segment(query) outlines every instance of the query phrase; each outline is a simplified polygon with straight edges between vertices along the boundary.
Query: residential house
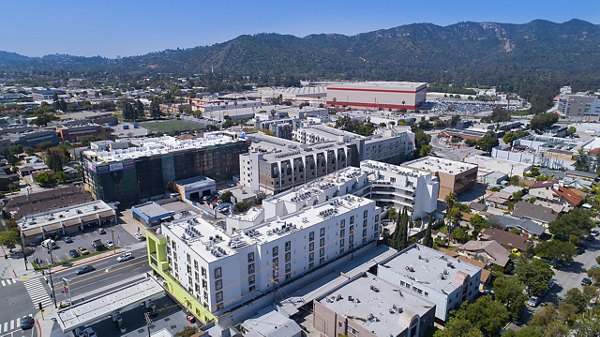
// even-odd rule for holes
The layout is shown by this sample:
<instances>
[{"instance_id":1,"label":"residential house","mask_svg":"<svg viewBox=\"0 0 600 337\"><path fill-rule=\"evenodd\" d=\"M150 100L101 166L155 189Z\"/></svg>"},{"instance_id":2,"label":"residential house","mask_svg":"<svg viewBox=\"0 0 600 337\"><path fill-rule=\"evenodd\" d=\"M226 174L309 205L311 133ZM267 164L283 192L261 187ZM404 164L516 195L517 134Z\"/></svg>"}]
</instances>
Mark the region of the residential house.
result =
<instances>
[{"instance_id":1,"label":"residential house","mask_svg":"<svg viewBox=\"0 0 600 337\"><path fill-rule=\"evenodd\" d=\"M583 198L576 193L575 189L569 188L563 186L559 186L551 190L560 197L560 204L567 205L574 207L580 206L583 202Z\"/></svg>"},{"instance_id":2,"label":"residential house","mask_svg":"<svg viewBox=\"0 0 600 337\"><path fill-rule=\"evenodd\" d=\"M559 179L552 179L554 180L541 181L537 181L529 186L529 195L538 199L559 203L561 198L553 192L554 185L558 184Z\"/></svg>"},{"instance_id":3,"label":"residential house","mask_svg":"<svg viewBox=\"0 0 600 337\"><path fill-rule=\"evenodd\" d=\"M529 239L527 235L519 235L498 229L492 228L487 228L482 230L480 239L486 241L492 240L496 241L506 248L511 250L515 248L522 252L528 250L530 246Z\"/></svg>"},{"instance_id":4,"label":"residential house","mask_svg":"<svg viewBox=\"0 0 600 337\"><path fill-rule=\"evenodd\" d=\"M466 255L476 260L482 261L488 264L494 264L504 268L510 260L510 252L500 244L493 240L488 241L470 241L458 248L458 252Z\"/></svg>"},{"instance_id":5,"label":"residential house","mask_svg":"<svg viewBox=\"0 0 600 337\"><path fill-rule=\"evenodd\" d=\"M513 217L514 216L500 215L493 215L488 218L489 223L494 227L503 230L508 230L512 228L516 228L527 234L532 235L538 237L542 236L545 232L546 228L543 226L536 223L529 219Z\"/></svg>"},{"instance_id":6,"label":"residential house","mask_svg":"<svg viewBox=\"0 0 600 337\"><path fill-rule=\"evenodd\" d=\"M543 206L523 201L519 201L514 207L513 216L530 219L538 223L543 224L547 224L557 219L558 214L554 212L551 208L547 208Z\"/></svg>"}]
</instances>

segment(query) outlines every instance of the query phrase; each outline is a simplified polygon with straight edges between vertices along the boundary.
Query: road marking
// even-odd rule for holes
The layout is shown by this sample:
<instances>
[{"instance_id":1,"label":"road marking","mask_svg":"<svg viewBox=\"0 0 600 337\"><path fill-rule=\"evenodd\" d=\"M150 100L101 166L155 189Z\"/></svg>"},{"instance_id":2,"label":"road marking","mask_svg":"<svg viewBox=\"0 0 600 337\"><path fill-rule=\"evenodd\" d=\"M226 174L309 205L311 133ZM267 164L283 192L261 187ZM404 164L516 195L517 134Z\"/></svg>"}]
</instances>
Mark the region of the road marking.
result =
<instances>
[{"instance_id":1,"label":"road marking","mask_svg":"<svg viewBox=\"0 0 600 337\"><path fill-rule=\"evenodd\" d=\"M4 330L5 332L8 331L8 322L5 322L4 325Z\"/></svg>"},{"instance_id":2,"label":"road marking","mask_svg":"<svg viewBox=\"0 0 600 337\"><path fill-rule=\"evenodd\" d=\"M14 328L14 322L12 319L10 322L10 330L13 330Z\"/></svg>"},{"instance_id":3,"label":"road marking","mask_svg":"<svg viewBox=\"0 0 600 337\"><path fill-rule=\"evenodd\" d=\"M102 273L98 273L92 276L85 278L77 280L78 281L71 282L71 285L74 285L100 277L104 277L108 274L116 272L125 269L130 268L133 266L144 263L148 263L146 259L142 259L142 260L111 270L107 272ZM56 292L56 290L62 290L62 285L57 287L56 283L54 288Z\"/></svg>"},{"instance_id":4,"label":"road marking","mask_svg":"<svg viewBox=\"0 0 600 337\"><path fill-rule=\"evenodd\" d=\"M41 302L43 307L49 306L53 302L49 295L44 287L40 278L37 278L24 282L24 285L34 305L36 306Z\"/></svg>"}]
</instances>

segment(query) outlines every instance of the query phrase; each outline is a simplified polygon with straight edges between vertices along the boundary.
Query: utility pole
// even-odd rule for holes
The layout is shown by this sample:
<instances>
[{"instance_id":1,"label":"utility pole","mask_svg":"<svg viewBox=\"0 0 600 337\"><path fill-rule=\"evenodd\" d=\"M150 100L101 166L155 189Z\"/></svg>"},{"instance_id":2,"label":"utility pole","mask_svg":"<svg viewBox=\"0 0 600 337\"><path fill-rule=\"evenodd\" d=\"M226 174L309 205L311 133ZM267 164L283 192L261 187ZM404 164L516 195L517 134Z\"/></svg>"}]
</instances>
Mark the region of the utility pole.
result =
<instances>
[{"instance_id":1,"label":"utility pole","mask_svg":"<svg viewBox=\"0 0 600 337\"><path fill-rule=\"evenodd\" d=\"M20 231L21 244L23 256L24 262L25 267L26 271L28 270L27 263L26 251L24 241L23 233L24 232Z\"/></svg>"},{"instance_id":2,"label":"utility pole","mask_svg":"<svg viewBox=\"0 0 600 337\"><path fill-rule=\"evenodd\" d=\"M111 237L113 245L113 253L116 253L116 243L114 237L114 229L111 228Z\"/></svg>"},{"instance_id":3,"label":"utility pole","mask_svg":"<svg viewBox=\"0 0 600 337\"><path fill-rule=\"evenodd\" d=\"M57 308L57 304L56 300L55 291L53 283L52 272L53 258L52 251L53 247L50 243L48 250L48 254L50 255L51 263L50 268L48 268L48 270L50 278L50 286L52 290L52 296L55 308Z\"/></svg>"}]
</instances>

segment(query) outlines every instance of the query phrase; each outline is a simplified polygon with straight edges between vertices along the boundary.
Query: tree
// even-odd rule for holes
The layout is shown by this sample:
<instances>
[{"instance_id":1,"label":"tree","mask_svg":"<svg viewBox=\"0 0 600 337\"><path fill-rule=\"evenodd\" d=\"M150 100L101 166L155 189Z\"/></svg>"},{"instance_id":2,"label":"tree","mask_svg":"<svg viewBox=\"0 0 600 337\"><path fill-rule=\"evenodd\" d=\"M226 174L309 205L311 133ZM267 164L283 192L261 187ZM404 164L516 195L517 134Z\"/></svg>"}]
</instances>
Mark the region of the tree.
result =
<instances>
[{"instance_id":1,"label":"tree","mask_svg":"<svg viewBox=\"0 0 600 337\"><path fill-rule=\"evenodd\" d=\"M220 201L223 202L230 202L230 200L233 195L234 194L230 191L224 191L219 197Z\"/></svg>"},{"instance_id":2,"label":"tree","mask_svg":"<svg viewBox=\"0 0 600 337\"><path fill-rule=\"evenodd\" d=\"M398 218L396 229L394 235L394 241L393 239L394 244L393 248L398 249L396 250L401 250L407 247L408 243L408 227L409 217L406 208L404 208L401 213L401 214Z\"/></svg>"},{"instance_id":3,"label":"tree","mask_svg":"<svg viewBox=\"0 0 600 337\"><path fill-rule=\"evenodd\" d=\"M430 144L429 144L431 140L431 136L427 134L416 126L412 125L412 130L415 135L415 152L418 157L423 157L428 156L431 152L432 148Z\"/></svg>"},{"instance_id":4,"label":"tree","mask_svg":"<svg viewBox=\"0 0 600 337\"><path fill-rule=\"evenodd\" d=\"M426 228L423 238L422 244L425 246L429 247L433 247L433 243L432 230L433 220L432 222L432 218L430 215L430 220Z\"/></svg>"},{"instance_id":5,"label":"tree","mask_svg":"<svg viewBox=\"0 0 600 337\"><path fill-rule=\"evenodd\" d=\"M194 326L186 326L180 331L175 334L175 337L190 337L198 332L198 328Z\"/></svg>"},{"instance_id":6,"label":"tree","mask_svg":"<svg viewBox=\"0 0 600 337\"><path fill-rule=\"evenodd\" d=\"M558 121L558 116L554 113L545 113L536 115L531 119L530 124L530 129L536 131L543 131L547 129L553 125Z\"/></svg>"},{"instance_id":7,"label":"tree","mask_svg":"<svg viewBox=\"0 0 600 337\"><path fill-rule=\"evenodd\" d=\"M582 312L587 308L587 304L588 302L585 297L583 293L577 288L570 288L565 295L564 302L568 304L570 304L576 307L578 311L577 310L577 314Z\"/></svg>"},{"instance_id":8,"label":"tree","mask_svg":"<svg viewBox=\"0 0 600 337\"><path fill-rule=\"evenodd\" d=\"M465 243L467 240L468 242L468 236L466 232L461 228L457 228L456 230L452 231L452 238L456 241L460 243Z\"/></svg>"},{"instance_id":9,"label":"tree","mask_svg":"<svg viewBox=\"0 0 600 337\"><path fill-rule=\"evenodd\" d=\"M579 171L589 172L591 167L591 163L589 158L587 154L581 149L579 149L578 153L576 156L575 169Z\"/></svg>"},{"instance_id":10,"label":"tree","mask_svg":"<svg viewBox=\"0 0 600 337\"><path fill-rule=\"evenodd\" d=\"M131 121L136 119L136 112L133 106L130 101L123 101L121 104L122 113L123 117L125 120L129 120Z\"/></svg>"},{"instance_id":11,"label":"tree","mask_svg":"<svg viewBox=\"0 0 600 337\"><path fill-rule=\"evenodd\" d=\"M391 207L388 211L388 218L391 220L395 219L397 215L397 211L395 207Z\"/></svg>"},{"instance_id":12,"label":"tree","mask_svg":"<svg viewBox=\"0 0 600 337\"><path fill-rule=\"evenodd\" d=\"M549 240L540 242L535 248L535 252L538 256L552 260L553 259L562 262L567 262L571 261L576 254L577 249L572 243L564 241L556 240Z\"/></svg>"},{"instance_id":13,"label":"tree","mask_svg":"<svg viewBox=\"0 0 600 337\"><path fill-rule=\"evenodd\" d=\"M507 331L500 336L504 337L543 337L542 331L539 329L535 327L530 326L526 326L521 329L517 331L511 330Z\"/></svg>"},{"instance_id":14,"label":"tree","mask_svg":"<svg viewBox=\"0 0 600 337\"><path fill-rule=\"evenodd\" d=\"M162 113L160 109L160 104L158 100L154 99L151 102L149 110L150 114L152 118L157 118L161 117Z\"/></svg>"},{"instance_id":15,"label":"tree","mask_svg":"<svg viewBox=\"0 0 600 337\"><path fill-rule=\"evenodd\" d=\"M456 310L455 317L468 320L480 330L486 336L496 336L509 320L509 314L506 308L499 302L494 300L488 295L478 298L474 303L463 302L459 310Z\"/></svg>"},{"instance_id":16,"label":"tree","mask_svg":"<svg viewBox=\"0 0 600 337\"><path fill-rule=\"evenodd\" d=\"M569 126L567 130L568 137L569 136L571 136L577 132L577 129L573 126Z\"/></svg>"},{"instance_id":17,"label":"tree","mask_svg":"<svg viewBox=\"0 0 600 337\"><path fill-rule=\"evenodd\" d=\"M501 106L496 106L493 110L491 115L486 117L482 118L482 122L493 123L497 123L509 121L511 120L511 116L509 112Z\"/></svg>"},{"instance_id":18,"label":"tree","mask_svg":"<svg viewBox=\"0 0 600 337\"><path fill-rule=\"evenodd\" d=\"M470 320L462 318L451 318L448 322L443 330L437 330L434 335L434 337L483 337L483 334Z\"/></svg>"},{"instance_id":19,"label":"tree","mask_svg":"<svg viewBox=\"0 0 600 337\"><path fill-rule=\"evenodd\" d=\"M515 278L512 278L501 276L494 280L493 286L495 299L504 305L508 311L511 320L517 320L519 317L522 310L523 309L528 298L524 293L525 285Z\"/></svg>"},{"instance_id":20,"label":"tree","mask_svg":"<svg viewBox=\"0 0 600 337\"><path fill-rule=\"evenodd\" d=\"M533 315L529 322L530 327L531 326L543 328L547 326L551 323L558 320L559 318L558 312L554 306L549 305L541 308Z\"/></svg>"},{"instance_id":21,"label":"tree","mask_svg":"<svg viewBox=\"0 0 600 337\"><path fill-rule=\"evenodd\" d=\"M523 259L517 263L516 270L516 275L519 281L528 287L528 294L538 296L543 294L548 290L549 282L554 273L547 263L538 259L533 259L530 261Z\"/></svg>"},{"instance_id":22,"label":"tree","mask_svg":"<svg viewBox=\"0 0 600 337\"><path fill-rule=\"evenodd\" d=\"M476 149L477 148L490 154L493 148L498 146L499 144L498 138L495 137L494 133L490 131L491 132L487 132L480 140L477 141Z\"/></svg>"},{"instance_id":23,"label":"tree","mask_svg":"<svg viewBox=\"0 0 600 337\"><path fill-rule=\"evenodd\" d=\"M142 102L139 99L135 101L134 109L135 113L135 118L133 118L137 120L145 115L144 110L144 106Z\"/></svg>"},{"instance_id":24,"label":"tree","mask_svg":"<svg viewBox=\"0 0 600 337\"><path fill-rule=\"evenodd\" d=\"M506 133L505 133L503 137L503 141L507 144L512 146L513 142L518 139L522 138L530 134L526 131L510 131Z\"/></svg>"},{"instance_id":25,"label":"tree","mask_svg":"<svg viewBox=\"0 0 600 337\"><path fill-rule=\"evenodd\" d=\"M51 186L56 184L56 182L53 175L49 172L43 172L39 174L33 179L41 186L44 187Z\"/></svg>"},{"instance_id":26,"label":"tree","mask_svg":"<svg viewBox=\"0 0 600 337\"><path fill-rule=\"evenodd\" d=\"M591 268L587 270L587 274L594 282L595 283L600 283L600 268Z\"/></svg>"},{"instance_id":27,"label":"tree","mask_svg":"<svg viewBox=\"0 0 600 337\"><path fill-rule=\"evenodd\" d=\"M473 227L480 228L486 228L490 227L490 225L488 221L485 218L478 214L475 214L469 221L469 222Z\"/></svg>"},{"instance_id":28,"label":"tree","mask_svg":"<svg viewBox=\"0 0 600 337\"><path fill-rule=\"evenodd\" d=\"M445 202L448 210L454 207L458 201L456 193L452 192L450 192L445 198Z\"/></svg>"},{"instance_id":29,"label":"tree","mask_svg":"<svg viewBox=\"0 0 600 337\"><path fill-rule=\"evenodd\" d=\"M0 244L10 249L15 248L19 241L20 237L19 231L15 228L11 228L11 229L0 231Z\"/></svg>"},{"instance_id":30,"label":"tree","mask_svg":"<svg viewBox=\"0 0 600 337\"><path fill-rule=\"evenodd\" d=\"M566 240L570 235L575 235L581 237L587 235L591 229L595 228L595 223L591 220L589 212L581 208L573 208L568 213L564 214L557 219L549 223L548 225L550 232L560 239Z\"/></svg>"}]
</instances>

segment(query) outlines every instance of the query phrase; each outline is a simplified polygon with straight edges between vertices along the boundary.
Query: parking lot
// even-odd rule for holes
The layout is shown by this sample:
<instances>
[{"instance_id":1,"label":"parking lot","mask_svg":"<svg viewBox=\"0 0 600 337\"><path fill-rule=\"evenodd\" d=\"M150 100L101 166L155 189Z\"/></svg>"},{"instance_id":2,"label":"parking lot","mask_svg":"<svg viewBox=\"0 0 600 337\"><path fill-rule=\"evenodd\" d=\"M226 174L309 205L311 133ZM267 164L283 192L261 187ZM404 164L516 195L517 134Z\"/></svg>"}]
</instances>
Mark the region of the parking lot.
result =
<instances>
[{"instance_id":1,"label":"parking lot","mask_svg":"<svg viewBox=\"0 0 600 337\"><path fill-rule=\"evenodd\" d=\"M97 251L91 246L94 240L99 239L106 245L107 240L113 241L113 244L120 247L124 247L138 242L135 238L120 225L116 225L108 227L104 227L105 234L98 233L98 227L88 229L82 233L76 235L70 236L72 242L68 243L61 238L53 238L56 242L57 248L52 250L52 258L55 263L66 260L73 258L69 255L69 251L73 249L78 250L81 246L91 253ZM45 265L50 264L51 258L46 248L40 245L34 247L33 254L29 256L29 261L38 261L40 265Z\"/></svg>"}]
</instances>

